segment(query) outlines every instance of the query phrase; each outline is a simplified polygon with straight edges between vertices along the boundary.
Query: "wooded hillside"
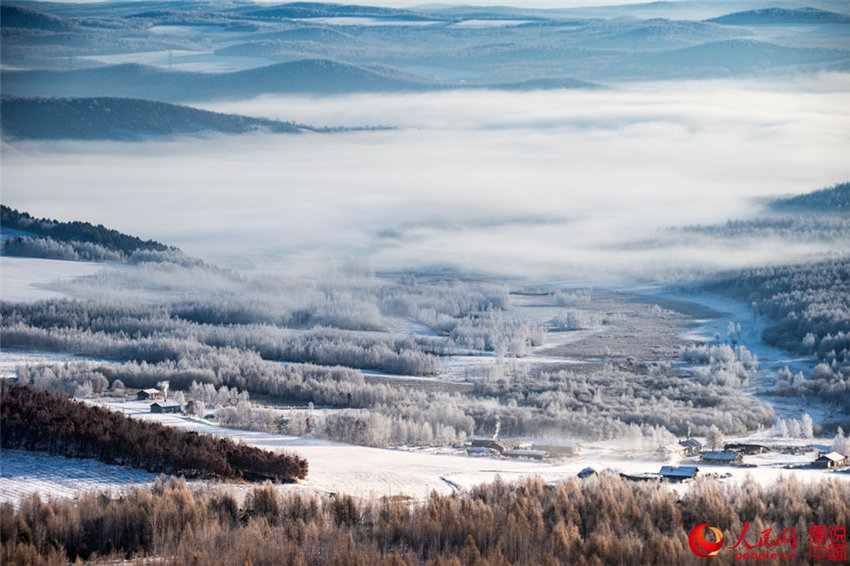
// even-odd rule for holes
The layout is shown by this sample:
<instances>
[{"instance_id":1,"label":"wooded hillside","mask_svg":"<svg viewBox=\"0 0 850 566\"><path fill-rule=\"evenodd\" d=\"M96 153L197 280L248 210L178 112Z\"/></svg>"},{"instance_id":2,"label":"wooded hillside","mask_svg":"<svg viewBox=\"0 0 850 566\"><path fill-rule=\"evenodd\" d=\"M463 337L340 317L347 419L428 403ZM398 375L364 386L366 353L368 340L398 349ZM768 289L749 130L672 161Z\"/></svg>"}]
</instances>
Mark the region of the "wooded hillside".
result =
<instances>
[{"instance_id":1,"label":"wooded hillside","mask_svg":"<svg viewBox=\"0 0 850 566\"><path fill-rule=\"evenodd\" d=\"M231 440L175 429L156 423L139 421L107 409L72 400L61 395L21 385L9 384L4 381L0 387L0 440L3 448L20 448L71 457L92 458L111 464L127 465L152 471L195 478L250 479L272 479L287 481L306 477L308 469L307 461L295 455L279 455L252 447L237 444Z\"/></svg>"}]
</instances>

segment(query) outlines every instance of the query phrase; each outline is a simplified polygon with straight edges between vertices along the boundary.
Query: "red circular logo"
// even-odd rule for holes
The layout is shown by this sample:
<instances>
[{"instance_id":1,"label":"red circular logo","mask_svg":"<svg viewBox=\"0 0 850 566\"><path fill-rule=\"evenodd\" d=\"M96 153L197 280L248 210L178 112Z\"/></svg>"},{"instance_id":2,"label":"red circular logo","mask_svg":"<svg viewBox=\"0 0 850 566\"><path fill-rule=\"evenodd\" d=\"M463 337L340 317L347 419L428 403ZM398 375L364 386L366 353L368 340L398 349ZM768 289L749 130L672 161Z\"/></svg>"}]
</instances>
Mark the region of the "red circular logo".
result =
<instances>
[{"instance_id":1,"label":"red circular logo","mask_svg":"<svg viewBox=\"0 0 850 566\"><path fill-rule=\"evenodd\" d=\"M689 535L689 544L692 551L698 556L704 558L709 558L716 555L723 546L724 540L723 534L718 528L709 526L706 522L692 529ZM715 542L711 542L706 539L704 530L707 528L714 536Z\"/></svg>"}]
</instances>

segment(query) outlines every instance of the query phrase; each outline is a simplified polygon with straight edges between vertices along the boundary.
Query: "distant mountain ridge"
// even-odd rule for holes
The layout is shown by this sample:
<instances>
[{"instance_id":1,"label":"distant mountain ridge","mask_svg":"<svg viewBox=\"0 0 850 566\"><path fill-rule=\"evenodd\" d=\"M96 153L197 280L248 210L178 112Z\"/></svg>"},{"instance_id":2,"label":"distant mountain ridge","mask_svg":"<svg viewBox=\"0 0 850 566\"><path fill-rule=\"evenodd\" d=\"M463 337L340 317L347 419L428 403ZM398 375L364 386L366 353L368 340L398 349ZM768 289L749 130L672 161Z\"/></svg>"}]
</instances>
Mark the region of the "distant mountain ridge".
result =
<instances>
[{"instance_id":1,"label":"distant mountain ridge","mask_svg":"<svg viewBox=\"0 0 850 566\"><path fill-rule=\"evenodd\" d=\"M543 9L428 4L404 9L340 3L306 2L267 4L230 0L123 1L86 3L3 0L2 31L3 93L24 96L118 96L170 102L248 98L266 94L334 95L352 93L420 91L451 88L513 88L516 84L545 85L553 80L603 82L677 78L760 77L850 69L850 50L842 24L850 23L850 16L837 0L807 0L813 7L790 8L790 0L780 0L774 8L769 0L704 2L711 10L687 8L703 2L682 1L626 4L587 10L575 8ZM765 36L758 28L788 25L787 34Z\"/></svg>"},{"instance_id":2,"label":"distant mountain ridge","mask_svg":"<svg viewBox=\"0 0 850 566\"><path fill-rule=\"evenodd\" d=\"M198 99L204 92L211 98L245 98L268 94L336 94L346 92L372 92L418 90L435 86L433 82L387 68L352 65L324 59L306 59L240 71L213 74L170 70L133 63L66 71L35 70L31 71L2 71L3 93L20 96L78 97L103 96L137 98L170 102Z\"/></svg>"},{"instance_id":3,"label":"distant mountain ridge","mask_svg":"<svg viewBox=\"0 0 850 566\"><path fill-rule=\"evenodd\" d=\"M703 76L733 76L743 73L757 73L767 68L781 66L787 67L795 65L827 65L837 61L846 61L850 54L850 50L840 50L816 47L796 48L750 39L734 39L703 44L635 58L634 65L644 72L649 68L653 73L662 74L670 77L679 76L686 77L695 69L699 69Z\"/></svg>"},{"instance_id":4,"label":"distant mountain ridge","mask_svg":"<svg viewBox=\"0 0 850 566\"><path fill-rule=\"evenodd\" d=\"M709 22L727 25L777 25L800 24L850 24L850 15L808 7L795 9L773 8L759 9L733 13L707 20Z\"/></svg>"},{"instance_id":5,"label":"distant mountain ridge","mask_svg":"<svg viewBox=\"0 0 850 566\"><path fill-rule=\"evenodd\" d=\"M0 21L4 28L21 28L38 30L59 31L67 31L76 27L75 23L65 19L26 8L0 4Z\"/></svg>"},{"instance_id":6,"label":"distant mountain ridge","mask_svg":"<svg viewBox=\"0 0 850 566\"><path fill-rule=\"evenodd\" d=\"M422 91L452 88L470 88L466 85L447 84L398 71L387 67L370 67L354 65L323 59L306 59L228 73L204 73L168 70L152 66L130 63L66 71L43 70L5 71L1 73L4 94L25 97L118 97L170 102L205 100L250 98L266 94L310 94L327 95L354 93ZM534 88L601 88L599 84L564 77L493 85L475 85L479 88L529 89Z\"/></svg>"},{"instance_id":7,"label":"distant mountain ridge","mask_svg":"<svg viewBox=\"0 0 850 566\"><path fill-rule=\"evenodd\" d=\"M247 10L238 10L242 15L267 18L286 18L291 19L341 17L368 17L402 19L423 20L437 19L442 21L443 18L425 13L409 10L362 5L356 5L310 2L294 2L267 7L258 7Z\"/></svg>"},{"instance_id":8,"label":"distant mountain ridge","mask_svg":"<svg viewBox=\"0 0 850 566\"><path fill-rule=\"evenodd\" d=\"M238 134L260 131L279 133L296 133L309 127L287 122L229 114L224 114L154 101L108 97L78 98L28 98L4 96L0 99L0 118L3 139L82 139L87 140L104 139L129 141L153 136L184 135L208 132Z\"/></svg>"},{"instance_id":9,"label":"distant mountain ridge","mask_svg":"<svg viewBox=\"0 0 850 566\"><path fill-rule=\"evenodd\" d=\"M609 88L600 84L571 78L543 78L511 83L501 83L487 87L499 90L513 91L541 90L570 89L595 90Z\"/></svg>"}]
</instances>

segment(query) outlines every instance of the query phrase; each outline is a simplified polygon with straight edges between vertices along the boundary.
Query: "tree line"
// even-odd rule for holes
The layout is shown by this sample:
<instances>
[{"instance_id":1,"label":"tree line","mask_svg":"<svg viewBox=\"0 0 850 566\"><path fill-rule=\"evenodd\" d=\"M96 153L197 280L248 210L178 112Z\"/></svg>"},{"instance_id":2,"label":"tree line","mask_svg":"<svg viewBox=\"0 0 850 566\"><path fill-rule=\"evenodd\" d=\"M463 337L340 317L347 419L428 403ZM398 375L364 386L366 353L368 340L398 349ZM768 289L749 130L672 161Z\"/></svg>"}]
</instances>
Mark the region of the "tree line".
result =
<instances>
[{"instance_id":1,"label":"tree line","mask_svg":"<svg viewBox=\"0 0 850 566\"><path fill-rule=\"evenodd\" d=\"M137 250L148 250L165 251L170 249L163 244L152 240L145 241L137 237L125 234L113 229L109 229L103 226L80 221L64 222L51 219L33 217L29 213L16 210L4 205L0 205L0 225L12 229L28 232L38 237L49 239L59 242L80 242L92 244L126 255L130 255Z\"/></svg>"},{"instance_id":2,"label":"tree line","mask_svg":"<svg viewBox=\"0 0 850 566\"><path fill-rule=\"evenodd\" d=\"M72 241L68 242L61 242L48 238L21 236L9 239L3 243L2 248L3 252L10 256L28 257L69 261L108 262L120 262L125 260L126 256L122 253L93 243Z\"/></svg>"},{"instance_id":3,"label":"tree line","mask_svg":"<svg viewBox=\"0 0 850 566\"><path fill-rule=\"evenodd\" d=\"M588 565L705 564L689 549L689 531L704 522L721 530L731 547L743 531L746 544L756 548L763 531L771 529L771 543L783 530L796 529L795 558L782 562L791 565L810 564L808 530L811 525L845 526L850 516L850 482L832 480L802 484L791 475L766 488L750 479L739 485L724 485L712 478L701 478L683 494L659 484L635 484L604 472L585 481L572 478L551 485L536 477L512 485L500 480L452 495L433 494L421 503L398 498L358 500L342 494L320 495L282 492L270 484L254 487L242 501L226 488L192 490L183 480L160 479L150 488L138 488L116 499L87 493L76 501L29 496L15 509L10 503L0 507L0 558L4 564L54 565L77 560L152 560L156 563L198 566L232 564L311 566L476 566L521 564L529 566ZM712 564L736 565L734 549L724 548L712 559Z\"/></svg>"},{"instance_id":4,"label":"tree line","mask_svg":"<svg viewBox=\"0 0 850 566\"><path fill-rule=\"evenodd\" d=\"M97 459L109 464L126 465L151 471L199 478L246 479L271 478L282 481L306 478L308 462L297 455L273 453L233 442L228 439L179 430L156 423L137 420L107 409L72 400L63 395L18 384L10 384L5 382L0 385L0 438L3 448L15 448L73 457Z\"/></svg>"},{"instance_id":5,"label":"tree line","mask_svg":"<svg viewBox=\"0 0 850 566\"><path fill-rule=\"evenodd\" d=\"M63 299L28 303L0 303L0 313L4 326L6 347L31 348L54 351L71 351L95 357L156 363L171 359L178 360L189 352L201 352L217 348L235 348L257 352L267 360L344 366L407 375L435 375L439 364L437 355L449 354L453 347L445 338L409 335L369 334L331 328L318 327L305 331L293 331L266 324L234 325L213 325L186 321L167 304L154 309L132 305L125 307L91 304Z\"/></svg>"}]
</instances>

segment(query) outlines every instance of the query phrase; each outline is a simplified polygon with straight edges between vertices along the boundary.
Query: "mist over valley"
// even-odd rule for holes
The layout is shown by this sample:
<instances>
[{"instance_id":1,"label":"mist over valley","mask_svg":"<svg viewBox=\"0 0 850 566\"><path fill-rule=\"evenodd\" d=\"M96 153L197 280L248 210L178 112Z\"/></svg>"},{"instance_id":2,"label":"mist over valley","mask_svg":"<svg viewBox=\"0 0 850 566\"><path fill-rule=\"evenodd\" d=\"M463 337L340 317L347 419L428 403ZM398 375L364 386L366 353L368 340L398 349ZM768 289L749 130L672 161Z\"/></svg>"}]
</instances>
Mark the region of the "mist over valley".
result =
<instances>
[{"instance_id":1,"label":"mist over valley","mask_svg":"<svg viewBox=\"0 0 850 566\"><path fill-rule=\"evenodd\" d=\"M694 533L707 524L730 540L753 527L797 530L798 564L820 551L805 530L812 525L844 525L850 488L850 170L850 10L840 1L492 2L429 4L398 0L374 3L142 2L2 2L0 18L0 243L0 562L43 564L109 561L181 564L696 564ZM722 548L714 562L737 564L733 549Z\"/></svg>"}]
</instances>

